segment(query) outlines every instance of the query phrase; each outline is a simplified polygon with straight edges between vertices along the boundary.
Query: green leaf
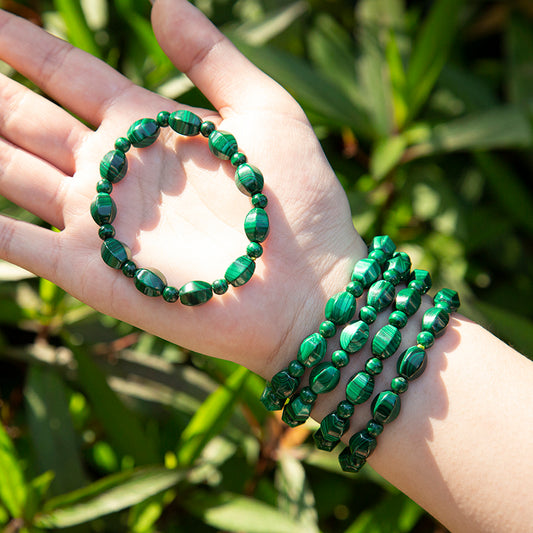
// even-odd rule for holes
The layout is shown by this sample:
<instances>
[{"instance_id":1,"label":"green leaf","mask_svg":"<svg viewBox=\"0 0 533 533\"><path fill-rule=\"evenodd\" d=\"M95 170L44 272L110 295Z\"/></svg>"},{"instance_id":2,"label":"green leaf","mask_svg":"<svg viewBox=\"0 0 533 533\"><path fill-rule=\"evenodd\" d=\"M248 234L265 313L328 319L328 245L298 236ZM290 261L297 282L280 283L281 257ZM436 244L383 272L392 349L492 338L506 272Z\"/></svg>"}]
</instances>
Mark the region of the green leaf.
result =
<instances>
[{"instance_id":1,"label":"green leaf","mask_svg":"<svg viewBox=\"0 0 533 533\"><path fill-rule=\"evenodd\" d=\"M395 34L391 29L386 45L386 59L390 76L393 109L394 115L394 121L397 129L401 131L408 116L408 110L406 82L406 75L402 59Z\"/></svg>"},{"instance_id":2,"label":"green leaf","mask_svg":"<svg viewBox=\"0 0 533 533\"><path fill-rule=\"evenodd\" d=\"M44 512L35 517L34 523L37 527L48 528L62 528L84 523L127 508L139 503L152 496L175 485L185 477L185 472L178 470L171 470L161 467L147 467L106 477L84 488L51 500L46 504Z\"/></svg>"},{"instance_id":3,"label":"green leaf","mask_svg":"<svg viewBox=\"0 0 533 533\"><path fill-rule=\"evenodd\" d=\"M250 373L245 367L239 367L227 378L226 382L214 391L199 408L183 432L177 450L178 464L183 467L188 467L193 464L209 441L222 430L231 415L232 409L238 398L242 388Z\"/></svg>"},{"instance_id":4,"label":"green leaf","mask_svg":"<svg viewBox=\"0 0 533 533\"><path fill-rule=\"evenodd\" d=\"M533 49L533 26L527 18L519 15L515 15L510 18L506 28L505 38L507 62L506 60L507 72L506 80L508 87L509 100L514 103L522 104L527 102L533 100L533 57L531 52Z\"/></svg>"},{"instance_id":5,"label":"green leaf","mask_svg":"<svg viewBox=\"0 0 533 533\"><path fill-rule=\"evenodd\" d=\"M379 180L385 177L401 160L406 148L407 144L405 137L403 135L391 136L393 137L384 138L375 143L371 157L370 164L370 169L373 177Z\"/></svg>"},{"instance_id":6,"label":"green leaf","mask_svg":"<svg viewBox=\"0 0 533 533\"><path fill-rule=\"evenodd\" d=\"M407 87L409 102L409 118L413 119L427 99L437 80L448 57L457 29L459 13L464 1L460 0L436 0L432 5L431 9L419 32L413 46L407 71Z\"/></svg>"},{"instance_id":7,"label":"green leaf","mask_svg":"<svg viewBox=\"0 0 533 533\"><path fill-rule=\"evenodd\" d=\"M0 422L0 499L3 504L12 517L18 518L24 515L27 492L24 476L21 468L18 462L16 451L12 442L2 424Z\"/></svg>"}]
</instances>

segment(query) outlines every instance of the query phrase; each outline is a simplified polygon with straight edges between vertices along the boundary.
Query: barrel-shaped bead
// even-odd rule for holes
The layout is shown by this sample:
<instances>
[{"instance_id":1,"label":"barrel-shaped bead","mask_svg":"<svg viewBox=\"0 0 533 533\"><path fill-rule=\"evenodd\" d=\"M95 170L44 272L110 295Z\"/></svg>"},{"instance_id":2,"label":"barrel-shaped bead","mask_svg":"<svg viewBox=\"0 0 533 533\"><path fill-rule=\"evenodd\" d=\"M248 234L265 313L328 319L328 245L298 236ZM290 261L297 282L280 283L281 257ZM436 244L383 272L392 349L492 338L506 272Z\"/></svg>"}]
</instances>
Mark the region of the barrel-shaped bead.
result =
<instances>
[{"instance_id":1,"label":"barrel-shaped bead","mask_svg":"<svg viewBox=\"0 0 533 533\"><path fill-rule=\"evenodd\" d=\"M398 394L391 391L383 391L376 396L372 403L371 407L373 419L381 424L390 423L398 416L401 406L400 396Z\"/></svg>"},{"instance_id":2,"label":"barrel-shaped bead","mask_svg":"<svg viewBox=\"0 0 533 533\"><path fill-rule=\"evenodd\" d=\"M128 168L128 163L124 152L120 150L113 150L105 154L100 163L99 169L101 177L112 183L117 183L125 176Z\"/></svg>"},{"instance_id":3,"label":"barrel-shaped bead","mask_svg":"<svg viewBox=\"0 0 533 533\"><path fill-rule=\"evenodd\" d=\"M312 369L309 380L311 390L316 394L326 393L334 389L340 381L340 370L332 364L328 362L324 362L317 365Z\"/></svg>"},{"instance_id":4,"label":"barrel-shaped bead","mask_svg":"<svg viewBox=\"0 0 533 533\"><path fill-rule=\"evenodd\" d=\"M363 258L356 263L353 270L351 278L352 281L358 281L366 288L376 281L381 273L381 268L378 262L371 258Z\"/></svg>"},{"instance_id":5,"label":"barrel-shaped bead","mask_svg":"<svg viewBox=\"0 0 533 533\"><path fill-rule=\"evenodd\" d=\"M117 269L121 269L124 264L131 259L131 252L127 245L113 238L109 238L104 241L101 246L101 256L105 263L111 267Z\"/></svg>"},{"instance_id":6,"label":"barrel-shaped bead","mask_svg":"<svg viewBox=\"0 0 533 533\"><path fill-rule=\"evenodd\" d=\"M359 472L366 462L364 457L352 454L349 447L345 447L339 455L338 460L342 470L348 473L355 473Z\"/></svg>"},{"instance_id":7,"label":"barrel-shaped bead","mask_svg":"<svg viewBox=\"0 0 533 533\"><path fill-rule=\"evenodd\" d=\"M392 240L389 236L385 235L386 236L375 236L372 241L369 247L369 253L375 250L380 250L384 252L388 258L392 257L392 256L396 249L396 246Z\"/></svg>"},{"instance_id":8,"label":"barrel-shaped bead","mask_svg":"<svg viewBox=\"0 0 533 533\"><path fill-rule=\"evenodd\" d=\"M368 400L373 392L374 388L374 380L373 376L364 371L360 371L350 379L346 386L346 398L353 404L362 404Z\"/></svg>"},{"instance_id":9,"label":"barrel-shaped bead","mask_svg":"<svg viewBox=\"0 0 533 533\"><path fill-rule=\"evenodd\" d=\"M446 327L449 321L449 314L444 308L434 307L427 310L424 314L422 320L422 325L421 327L422 331L428 331L436 337L438 337L443 334Z\"/></svg>"},{"instance_id":10,"label":"barrel-shaped bead","mask_svg":"<svg viewBox=\"0 0 533 533\"><path fill-rule=\"evenodd\" d=\"M340 345L347 353L355 353L363 347L369 338L369 325L360 320L346 326L342 331L340 337Z\"/></svg>"},{"instance_id":11,"label":"barrel-shaped bead","mask_svg":"<svg viewBox=\"0 0 533 533\"><path fill-rule=\"evenodd\" d=\"M181 303L187 306L193 306L202 304L208 301L213 295L212 287L209 283L202 281L190 281L179 289Z\"/></svg>"},{"instance_id":12,"label":"barrel-shaped bead","mask_svg":"<svg viewBox=\"0 0 533 533\"><path fill-rule=\"evenodd\" d=\"M199 134L202 121L196 114L186 110L177 110L169 115L168 120L168 124L173 130L182 135L187 136L194 136Z\"/></svg>"},{"instance_id":13,"label":"barrel-shaped bead","mask_svg":"<svg viewBox=\"0 0 533 533\"><path fill-rule=\"evenodd\" d=\"M251 164L245 163L237 167L235 174L235 183L238 189L244 194L250 197L261 192L264 185L264 179L260 170Z\"/></svg>"},{"instance_id":14,"label":"barrel-shaped bead","mask_svg":"<svg viewBox=\"0 0 533 533\"><path fill-rule=\"evenodd\" d=\"M242 286L250 280L255 270L255 263L249 256L245 255L238 258L228 267L225 273L225 280L230 284L236 287Z\"/></svg>"},{"instance_id":15,"label":"barrel-shaped bead","mask_svg":"<svg viewBox=\"0 0 533 533\"><path fill-rule=\"evenodd\" d=\"M274 393L281 398L288 398L294 393L297 388L299 384L300 380L291 376L288 370L284 369L275 374L272 378L270 385Z\"/></svg>"},{"instance_id":16,"label":"barrel-shaped bead","mask_svg":"<svg viewBox=\"0 0 533 533\"><path fill-rule=\"evenodd\" d=\"M269 233L269 219L265 210L261 208L254 208L245 216L244 227L245 233L250 241L259 243L264 241L267 237Z\"/></svg>"},{"instance_id":17,"label":"barrel-shaped bead","mask_svg":"<svg viewBox=\"0 0 533 533\"><path fill-rule=\"evenodd\" d=\"M328 300L325 309L325 318L337 325L346 324L353 316L356 309L356 297L345 291L338 293Z\"/></svg>"},{"instance_id":18,"label":"barrel-shaped bead","mask_svg":"<svg viewBox=\"0 0 533 533\"><path fill-rule=\"evenodd\" d=\"M160 131L160 127L155 119L148 118L136 120L129 128L126 136L133 146L139 148L146 147L154 143L158 138Z\"/></svg>"},{"instance_id":19,"label":"barrel-shaped bead","mask_svg":"<svg viewBox=\"0 0 533 533\"><path fill-rule=\"evenodd\" d=\"M134 277L134 284L139 291L148 296L154 297L162 295L164 289L166 285L166 281L163 275L157 271L144 268L140 268L136 270Z\"/></svg>"},{"instance_id":20,"label":"barrel-shaped bead","mask_svg":"<svg viewBox=\"0 0 533 533\"><path fill-rule=\"evenodd\" d=\"M283 408L282 419L285 423L291 427L295 427L306 422L310 415L314 402L315 401L309 401L309 396L305 387L299 394L291 399ZM308 393L314 394L309 389ZM314 397L316 401L316 394Z\"/></svg>"},{"instance_id":21,"label":"barrel-shaped bead","mask_svg":"<svg viewBox=\"0 0 533 533\"><path fill-rule=\"evenodd\" d=\"M375 449L377 445L377 441L375 437L371 436L366 429L364 429L356 433L350 438L349 445L350 450L353 455L361 457L365 459L369 457Z\"/></svg>"},{"instance_id":22,"label":"barrel-shaped bead","mask_svg":"<svg viewBox=\"0 0 533 533\"><path fill-rule=\"evenodd\" d=\"M333 440L328 440L323 434L320 428L313 434L313 440L314 438L316 448L320 450L331 452L338 444L340 441L339 439Z\"/></svg>"},{"instance_id":23,"label":"barrel-shaped bead","mask_svg":"<svg viewBox=\"0 0 533 533\"><path fill-rule=\"evenodd\" d=\"M422 348L418 346L411 346L404 351L400 356L397 363L397 370L399 375L409 380L413 380L419 377L425 370L427 363L427 358L426 351Z\"/></svg>"},{"instance_id":24,"label":"barrel-shaped bead","mask_svg":"<svg viewBox=\"0 0 533 533\"><path fill-rule=\"evenodd\" d=\"M220 130L214 130L209 136L209 148L214 155L220 159L227 160L231 158L238 150L237 142L234 136L228 132Z\"/></svg>"},{"instance_id":25,"label":"barrel-shaped bead","mask_svg":"<svg viewBox=\"0 0 533 533\"><path fill-rule=\"evenodd\" d=\"M434 306L440 307L444 309L449 313L455 312L460 306L460 301L458 293L455 290L444 288L437 293L434 298Z\"/></svg>"},{"instance_id":26,"label":"barrel-shaped bead","mask_svg":"<svg viewBox=\"0 0 533 533\"><path fill-rule=\"evenodd\" d=\"M324 447L321 447L315 437L315 441L319 449L324 449L327 451L331 451L340 440L341 436L349 429L349 420L340 418L334 411L323 418L321 422L320 427L315 434L319 433L328 444Z\"/></svg>"},{"instance_id":27,"label":"barrel-shaped bead","mask_svg":"<svg viewBox=\"0 0 533 533\"><path fill-rule=\"evenodd\" d=\"M372 341L372 347L371 345L372 354L382 359L386 359L395 353L401 342L401 334L398 328L389 324L387 324L380 329L375 335Z\"/></svg>"},{"instance_id":28,"label":"barrel-shaped bead","mask_svg":"<svg viewBox=\"0 0 533 533\"><path fill-rule=\"evenodd\" d=\"M367 299L367 305L373 306L379 313L391 304L395 295L395 288L393 284L384 280L379 280L373 283L369 289Z\"/></svg>"},{"instance_id":29,"label":"barrel-shaped bead","mask_svg":"<svg viewBox=\"0 0 533 533\"><path fill-rule=\"evenodd\" d=\"M313 333L303 340L300 346L297 358L300 363L307 367L311 367L320 362L325 355L327 346L326 341L319 333Z\"/></svg>"},{"instance_id":30,"label":"barrel-shaped bead","mask_svg":"<svg viewBox=\"0 0 533 533\"><path fill-rule=\"evenodd\" d=\"M421 296L420 292L412 288L405 288L400 290L396 296L395 303L396 309L404 312L408 316L414 315L420 306L421 302Z\"/></svg>"},{"instance_id":31,"label":"barrel-shaped bead","mask_svg":"<svg viewBox=\"0 0 533 533\"><path fill-rule=\"evenodd\" d=\"M411 261L408 255L404 252L396 252L390 260L386 264L386 269L395 270L399 275L401 280L406 280L409 278L411 266Z\"/></svg>"},{"instance_id":32,"label":"barrel-shaped bead","mask_svg":"<svg viewBox=\"0 0 533 533\"><path fill-rule=\"evenodd\" d=\"M272 411L281 410L285 402L285 399L278 397L274 392L270 386L266 386L260 398L261 402L268 411Z\"/></svg>"},{"instance_id":33,"label":"barrel-shaped bead","mask_svg":"<svg viewBox=\"0 0 533 533\"><path fill-rule=\"evenodd\" d=\"M116 204L115 203L110 195L106 193L97 193L90 206L90 212L93 219L100 227L104 224L112 223L116 216L117 212Z\"/></svg>"}]
</instances>

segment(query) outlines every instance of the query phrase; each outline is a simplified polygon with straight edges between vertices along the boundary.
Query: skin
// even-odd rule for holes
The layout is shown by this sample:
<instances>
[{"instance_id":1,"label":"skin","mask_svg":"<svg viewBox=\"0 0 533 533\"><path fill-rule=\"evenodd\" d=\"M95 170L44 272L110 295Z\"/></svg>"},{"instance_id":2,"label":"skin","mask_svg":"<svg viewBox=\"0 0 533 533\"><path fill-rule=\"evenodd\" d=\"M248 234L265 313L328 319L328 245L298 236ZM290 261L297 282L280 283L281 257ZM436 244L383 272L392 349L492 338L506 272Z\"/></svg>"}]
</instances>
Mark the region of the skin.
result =
<instances>
[{"instance_id":1,"label":"skin","mask_svg":"<svg viewBox=\"0 0 533 533\"><path fill-rule=\"evenodd\" d=\"M171 60L210 100L217 112L193 108L199 116L234 134L249 161L263 171L271 230L251 283L199 307L190 308L141 295L128 279L102 264L99 252L101 242L89 213L101 158L134 120L185 107L138 87L105 64L15 17L0 10L0 58L38 85L58 106L4 76L0 77L0 193L62 231L55 232L0 215L0 257L45 277L96 309L187 348L240 363L268 379L293 359L301 340L318 327L328 297L344 289L354 263L366 254L366 246L354 229L346 196L328 163L304 113L286 91L251 64L198 10L183 0L157 0L151 18L158 41ZM420 504L453 531L525 531L533 521L531 472L533 468L533 420L529 390L533 377L533 364L480 327L459 316L451 320L448 331L429 352L430 362L423 378L412 383L402 401L402 415L379 437L379 446L368 461L378 472ZM129 170L125 179L115 186L113 197L118 205L117 237L131 246L136 264L161 269L169 283L178 287L193 279L213 280L221 277L229 264L244 252L247 242L241 227L250 204L234 187L231 166L212 157L203 138L181 139L167 128L153 147L128 152ZM312 415L319 420L342 399L343 385L319 400ZM421 310L403 331L402 348L413 344L420 324ZM395 365L386 365L376 384L376 390L388 388ZM355 413L352 429L361 429L369 418L367 406ZM362 364L355 361L343 375L346 381ZM358 360L365 361L369 354L366 348ZM85 121L89 128L65 110Z\"/></svg>"}]
</instances>

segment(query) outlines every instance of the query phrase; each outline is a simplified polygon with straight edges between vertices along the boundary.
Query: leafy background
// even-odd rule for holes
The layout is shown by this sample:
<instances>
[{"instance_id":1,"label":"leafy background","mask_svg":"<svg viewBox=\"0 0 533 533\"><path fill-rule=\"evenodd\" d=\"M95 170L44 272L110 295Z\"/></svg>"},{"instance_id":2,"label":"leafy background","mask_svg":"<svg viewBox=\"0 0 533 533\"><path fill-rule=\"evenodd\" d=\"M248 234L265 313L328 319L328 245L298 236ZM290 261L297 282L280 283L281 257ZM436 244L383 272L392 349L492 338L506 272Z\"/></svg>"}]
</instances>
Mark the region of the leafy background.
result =
<instances>
[{"instance_id":1,"label":"leafy background","mask_svg":"<svg viewBox=\"0 0 533 533\"><path fill-rule=\"evenodd\" d=\"M181 349L86 307L46 280L40 280L6 263L0 265L0 522L7 532L62 529L82 532L131 531L136 533L206 531L281 532L406 532L443 531L443 527L367 467L356 479L341 474L334 456L314 451L309 438L311 425L288 431L258 403L263 381L245 369ZM257 64L286 87L304 107L351 202L355 225L366 238L385 232L433 274L436 286L456 286L462 294L464 312L531 357L533 353L533 198L530 185L533 172L533 5L527 0L488 1L316 0L196 0L196 4ZM208 105L204 98L161 52L150 29L148 0L34 0L4 1L2 6L29 19L99 57L141 85L192 105ZM38 223L35 217L0 198L1 213ZM1 71L30 86L4 64Z\"/></svg>"}]
</instances>

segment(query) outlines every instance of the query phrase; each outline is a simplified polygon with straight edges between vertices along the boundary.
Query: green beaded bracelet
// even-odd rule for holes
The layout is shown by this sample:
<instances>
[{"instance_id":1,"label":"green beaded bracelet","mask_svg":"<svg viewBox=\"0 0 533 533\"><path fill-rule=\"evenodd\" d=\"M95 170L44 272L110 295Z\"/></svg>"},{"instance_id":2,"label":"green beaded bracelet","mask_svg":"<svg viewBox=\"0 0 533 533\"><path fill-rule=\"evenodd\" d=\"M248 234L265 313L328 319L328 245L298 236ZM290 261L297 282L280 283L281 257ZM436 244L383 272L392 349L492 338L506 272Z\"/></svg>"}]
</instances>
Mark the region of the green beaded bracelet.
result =
<instances>
[{"instance_id":1,"label":"green beaded bracelet","mask_svg":"<svg viewBox=\"0 0 533 533\"><path fill-rule=\"evenodd\" d=\"M91 204L90 211L92 217L99 227L99 235L102 240L101 257L107 265L123 272L126 277L133 278L135 287L146 296L162 296L166 302L180 301L183 305L192 306L207 302L215 294L220 295L226 293L229 284L238 288L250 280L255 270L255 261L263 254L261 243L268 237L270 226L269 219L265 209L268 200L262 193L264 182L262 173L254 166L248 163L245 155L238 151L238 146L234 136L227 132L217 130L212 122L202 120L190 111L179 110L172 113L165 111L160 112L156 119L146 118L135 121L128 130L127 136L116 139L114 149L105 154L100 163L100 180L96 186L97 194ZM211 283L203 281L190 281L178 289L168 285L164 276L155 269L139 268L131 259L131 253L128 246L115 238L115 230L112 225L117 213L117 207L111 196L113 186L125 177L128 167L126 153L131 147L142 148L152 145L158 138L161 128L168 126L181 136L195 136L201 133L208 141L209 150L217 157L223 160L229 160L235 168L235 183L240 192L250 197L253 208L245 217L244 230L250 242L244 255L237 258L227 269L223 277Z\"/></svg>"},{"instance_id":2,"label":"green beaded bracelet","mask_svg":"<svg viewBox=\"0 0 533 533\"><path fill-rule=\"evenodd\" d=\"M391 380L390 390L381 391L373 400L371 406L372 418L367 424L366 428L356 433L350 438L349 445L339 455L339 462L343 470L347 472L358 472L364 465L377 446L377 438L383 430L383 425L391 422L396 419L400 412L401 406L400 395L407 391L409 382L421 376L427 366L427 359L426 350L434 344L435 338L443 334L448 323L450 314L456 311L460 305L458 293L450 289L443 289L434 296L434 306L425 312L422 319L421 331L417 337L417 344L406 349L400 356L397 363L398 375Z\"/></svg>"}]
</instances>

